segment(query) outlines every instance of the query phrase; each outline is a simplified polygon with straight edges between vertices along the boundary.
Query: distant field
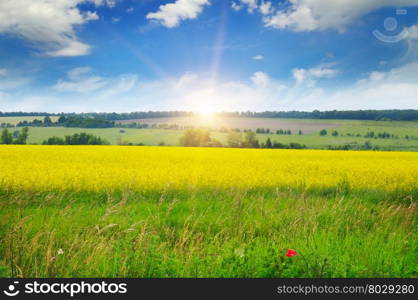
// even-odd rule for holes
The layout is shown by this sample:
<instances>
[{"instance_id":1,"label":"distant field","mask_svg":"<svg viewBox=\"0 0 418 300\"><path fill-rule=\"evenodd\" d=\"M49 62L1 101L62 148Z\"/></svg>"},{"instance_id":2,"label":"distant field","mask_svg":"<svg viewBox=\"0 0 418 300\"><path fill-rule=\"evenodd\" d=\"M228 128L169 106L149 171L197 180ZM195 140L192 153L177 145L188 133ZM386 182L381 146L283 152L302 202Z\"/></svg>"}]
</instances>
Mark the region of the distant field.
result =
<instances>
[{"instance_id":1,"label":"distant field","mask_svg":"<svg viewBox=\"0 0 418 300\"><path fill-rule=\"evenodd\" d=\"M328 129L340 126L340 121L330 121L302 119L288 119L266 118L236 118L204 117L180 117L176 118L163 118L141 119L120 121L120 123L125 124L134 122L152 124L175 124L184 126L207 127L217 129L222 127L229 128L250 129L255 130L258 128L268 128L272 130L284 129L293 131L294 132L301 130L306 133L310 133L318 131L322 129Z\"/></svg>"},{"instance_id":2,"label":"distant field","mask_svg":"<svg viewBox=\"0 0 418 300\"><path fill-rule=\"evenodd\" d=\"M38 144L40 143L49 137L54 136L62 137L76 133L84 132L96 135L106 139L112 144L117 144L121 142L143 143L147 145L158 145L161 141L169 145L177 145L180 137L183 133L181 130L146 129L123 129L123 134L120 128L87 129L83 128L46 127L31 127L29 133L29 138L28 142L32 144Z\"/></svg>"},{"instance_id":3,"label":"distant field","mask_svg":"<svg viewBox=\"0 0 418 300\"><path fill-rule=\"evenodd\" d=\"M304 144L311 148L321 149L330 145L335 146L347 144L364 144L367 140L385 150L414 151L418 151L418 140L406 140L405 135L418 137L418 122L357 121L343 120L296 120L256 119L252 125L258 124L259 127L268 128L267 124L280 124L284 130L293 127L293 135L259 134L257 136L262 143L268 138L274 141L287 144L294 142ZM117 128L95 129L52 127L31 127L29 134L29 143L38 144L49 137L54 136L64 137L64 136L76 133L85 132L100 136L106 139L112 144L118 144L122 142L141 143L148 145L157 145L163 142L164 144L174 146L179 144L179 139L183 134L183 130L155 129L122 129ZM381 132L387 132L399 136L399 139L383 139L363 138L368 131ZM228 134L213 130L210 135L225 144ZM319 130L327 129L329 133L327 136L319 137ZM251 119L243 119L241 125L245 127L252 122ZM335 137L330 135L333 130L337 130L341 136ZM361 137L351 137L346 135L350 133L356 135L360 133ZM180 118L174 118L173 122L165 122L168 124L174 124ZM303 132L303 135L296 134L300 128ZM148 119L148 123L152 125L152 121L156 119Z\"/></svg>"},{"instance_id":4,"label":"distant field","mask_svg":"<svg viewBox=\"0 0 418 300\"><path fill-rule=\"evenodd\" d=\"M20 117L0 117L0 124L3 123L8 123L14 125L22 121L26 121L31 122L36 119L41 120L45 119L44 118L44 116L24 116ZM58 117L53 116L52 115L51 120L55 122L58 118Z\"/></svg>"}]
</instances>

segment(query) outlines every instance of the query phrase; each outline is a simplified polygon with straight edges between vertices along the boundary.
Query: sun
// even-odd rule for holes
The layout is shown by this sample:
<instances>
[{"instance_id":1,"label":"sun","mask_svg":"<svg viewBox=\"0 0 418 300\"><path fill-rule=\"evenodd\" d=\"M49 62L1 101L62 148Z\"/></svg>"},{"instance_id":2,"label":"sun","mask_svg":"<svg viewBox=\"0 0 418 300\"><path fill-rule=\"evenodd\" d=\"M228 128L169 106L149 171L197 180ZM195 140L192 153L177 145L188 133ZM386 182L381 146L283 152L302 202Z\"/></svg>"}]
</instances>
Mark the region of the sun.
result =
<instances>
[{"instance_id":1,"label":"sun","mask_svg":"<svg viewBox=\"0 0 418 300\"><path fill-rule=\"evenodd\" d=\"M212 107L208 106L203 106L199 108L198 113L201 116L205 118L212 118L215 113L214 109Z\"/></svg>"}]
</instances>

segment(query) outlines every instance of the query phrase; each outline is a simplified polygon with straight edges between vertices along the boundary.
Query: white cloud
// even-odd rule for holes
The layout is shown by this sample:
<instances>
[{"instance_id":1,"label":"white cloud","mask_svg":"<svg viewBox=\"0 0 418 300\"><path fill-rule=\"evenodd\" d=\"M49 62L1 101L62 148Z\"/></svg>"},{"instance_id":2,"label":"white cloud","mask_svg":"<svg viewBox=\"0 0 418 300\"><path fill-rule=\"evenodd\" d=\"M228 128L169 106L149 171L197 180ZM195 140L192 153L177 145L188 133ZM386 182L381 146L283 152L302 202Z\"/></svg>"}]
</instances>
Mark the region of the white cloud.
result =
<instances>
[{"instance_id":1,"label":"white cloud","mask_svg":"<svg viewBox=\"0 0 418 300\"><path fill-rule=\"evenodd\" d=\"M370 74L369 79L372 81L379 81L383 79L384 79L385 75L384 73L375 71Z\"/></svg>"},{"instance_id":2,"label":"white cloud","mask_svg":"<svg viewBox=\"0 0 418 300\"><path fill-rule=\"evenodd\" d=\"M360 108L385 109L397 109L404 108L417 109L418 81L418 62L412 62L389 70L385 72L372 72L366 77L360 80L353 86L328 95L326 102L330 103L340 109L356 109Z\"/></svg>"},{"instance_id":3,"label":"white cloud","mask_svg":"<svg viewBox=\"0 0 418 300\"><path fill-rule=\"evenodd\" d=\"M192 19L196 19L203 10L204 6L208 5L210 4L209 0L177 0L173 3L170 3L160 6L157 12L148 13L146 17L148 19L155 20L159 22L164 26L170 28L174 27L180 24L182 20Z\"/></svg>"},{"instance_id":4,"label":"white cloud","mask_svg":"<svg viewBox=\"0 0 418 300\"><path fill-rule=\"evenodd\" d=\"M318 79L336 76L338 71L330 65L322 65L304 69L298 68L295 77L302 83L294 85L292 80L284 82L264 72L256 72L243 81L235 80L214 80L207 74L187 72L177 77L139 83L137 74L124 74L112 77L96 76L89 67L77 68L69 71L65 79L57 82L54 93L28 91L26 94L10 92L2 92L0 87L0 110L77 111L124 111L147 110L191 110L236 111L251 110L255 111L272 110L290 110L373 109L397 109L417 108L418 82L418 61L384 71L380 70L371 72L356 82L338 89L324 88ZM70 91L80 92L77 96L65 93ZM314 85L309 82L318 80Z\"/></svg>"},{"instance_id":5,"label":"white cloud","mask_svg":"<svg viewBox=\"0 0 418 300\"><path fill-rule=\"evenodd\" d=\"M75 68L67 72L67 80L60 79L53 87L54 90L61 92L75 92L85 94L96 92L95 96L100 98L107 97L127 92L133 88L138 80L137 75L129 74L123 74L117 77L111 78L104 77L93 75L90 67L80 67L79 68Z\"/></svg>"},{"instance_id":6,"label":"white cloud","mask_svg":"<svg viewBox=\"0 0 418 300\"><path fill-rule=\"evenodd\" d=\"M265 26L281 29L288 28L295 31L307 31L333 29L340 31L344 31L347 26L357 19L373 11L386 7L418 6L418 0L331 0L288 0L287 7L279 9L274 13L264 18Z\"/></svg>"},{"instance_id":7,"label":"white cloud","mask_svg":"<svg viewBox=\"0 0 418 300\"><path fill-rule=\"evenodd\" d=\"M331 78L335 77L338 73L338 71L337 70L324 67L319 66L321 67L316 67L309 70L309 74L313 76L315 78Z\"/></svg>"},{"instance_id":8,"label":"white cloud","mask_svg":"<svg viewBox=\"0 0 418 300\"><path fill-rule=\"evenodd\" d=\"M196 82L198 79L198 75L192 72L187 72L180 77L175 85L175 89L178 90L184 89L185 88Z\"/></svg>"},{"instance_id":9,"label":"white cloud","mask_svg":"<svg viewBox=\"0 0 418 300\"><path fill-rule=\"evenodd\" d=\"M411 62L385 72L375 72L377 71L372 72L364 79L358 81L358 84L363 86L373 84L392 84L405 83L416 84L418 87L418 61L414 62Z\"/></svg>"},{"instance_id":10,"label":"white cloud","mask_svg":"<svg viewBox=\"0 0 418 300\"><path fill-rule=\"evenodd\" d=\"M97 13L89 11L81 11L77 5L87 2L93 2L96 6L103 5L114 6L115 1L103 0L61 0L57 1L45 0L0 0L0 34L9 34L18 36L31 42L36 47L44 51L44 53L50 56L75 56L89 54L91 47L78 39L75 28L94 20L98 19Z\"/></svg>"},{"instance_id":11,"label":"white cloud","mask_svg":"<svg viewBox=\"0 0 418 300\"><path fill-rule=\"evenodd\" d=\"M64 80L60 79L53 87L55 90L63 92L69 92L88 93L99 90L103 87L108 84L107 79L97 76L91 75L91 69L88 67L81 67L70 70L67 74L68 79Z\"/></svg>"},{"instance_id":12,"label":"white cloud","mask_svg":"<svg viewBox=\"0 0 418 300\"><path fill-rule=\"evenodd\" d=\"M75 81L79 80L80 79L85 75L91 72L93 70L89 67L76 67L78 68L74 68L67 72L67 75L70 80Z\"/></svg>"},{"instance_id":13,"label":"white cloud","mask_svg":"<svg viewBox=\"0 0 418 300\"><path fill-rule=\"evenodd\" d=\"M268 86L270 82L270 78L268 74L264 72L258 71L260 72L256 72L252 75L251 80L256 87L260 87L264 88Z\"/></svg>"},{"instance_id":14,"label":"white cloud","mask_svg":"<svg viewBox=\"0 0 418 300\"><path fill-rule=\"evenodd\" d=\"M112 23L118 23L120 20L120 18L114 17L112 17L111 20Z\"/></svg>"},{"instance_id":15,"label":"white cloud","mask_svg":"<svg viewBox=\"0 0 418 300\"><path fill-rule=\"evenodd\" d=\"M247 6L247 9L249 13L253 13L258 7L257 0L241 0L241 2L242 4Z\"/></svg>"},{"instance_id":16,"label":"white cloud","mask_svg":"<svg viewBox=\"0 0 418 300\"><path fill-rule=\"evenodd\" d=\"M261 55L260 55L253 56L253 59L256 60L263 60L264 58L265 57Z\"/></svg>"},{"instance_id":17,"label":"white cloud","mask_svg":"<svg viewBox=\"0 0 418 300\"><path fill-rule=\"evenodd\" d=\"M10 91L21 88L29 84L32 80L32 78L26 76L22 76L11 70L3 68L1 68L0 71L0 92L3 91Z\"/></svg>"},{"instance_id":18,"label":"white cloud","mask_svg":"<svg viewBox=\"0 0 418 300\"><path fill-rule=\"evenodd\" d=\"M271 78L266 72L256 72L250 77L248 82L230 80L214 82L205 75L187 72L177 80L170 82L161 82L153 83L151 95L162 100L157 106L148 109L179 109L190 110L233 111L239 109L259 110L260 108L277 104L280 93L286 89L284 84ZM156 89L162 91L156 96L155 93Z\"/></svg>"},{"instance_id":19,"label":"white cloud","mask_svg":"<svg viewBox=\"0 0 418 300\"><path fill-rule=\"evenodd\" d=\"M259 7L260 11L263 15L267 15L271 13L272 9L272 3L268 1L264 2L264 0L260 5Z\"/></svg>"},{"instance_id":20,"label":"white cloud","mask_svg":"<svg viewBox=\"0 0 418 300\"><path fill-rule=\"evenodd\" d=\"M10 90L10 91L18 89L23 87L29 84L32 80L31 78L23 77L14 77L10 78L0 78L0 90L6 91Z\"/></svg>"},{"instance_id":21,"label":"white cloud","mask_svg":"<svg viewBox=\"0 0 418 300\"><path fill-rule=\"evenodd\" d=\"M293 73L293 77L296 81L299 85L300 84L305 81L308 75L308 74L307 70L303 69L295 69L291 72Z\"/></svg>"},{"instance_id":22,"label":"white cloud","mask_svg":"<svg viewBox=\"0 0 418 300\"><path fill-rule=\"evenodd\" d=\"M239 3L233 1L231 4L231 8L235 11L240 11L242 8L242 6L238 4Z\"/></svg>"},{"instance_id":23,"label":"white cloud","mask_svg":"<svg viewBox=\"0 0 418 300\"><path fill-rule=\"evenodd\" d=\"M335 77L338 73L338 70L332 69L326 66L322 65L309 69L297 68L292 71L293 78L297 81L295 82L299 85L303 83L307 83L309 85L314 86L316 82L317 79L327 78L331 78Z\"/></svg>"},{"instance_id":24,"label":"white cloud","mask_svg":"<svg viewBox=\"0 0 418 300\"><path fill-rule=\"evenodd\" d=\"M108 79L108 83L104 90L103 90L96 96L98 100L103 99L105 100L110 99L114 101L113 97L118 95L122 95L128 93L133 90L136 86L138 82L138 76L135 74L123 74L115 78Z\"/></svg>"},{"instance_id":25,"label":"white cloud","mask_svg":"<svg viewBox=\"0 0 418 300\"><path fill-rule=\"evenodd\" d=\"M407 38L409 39L418 40L418 24L416 25L414 25L408 28L407 27L408 33L408 34Z\"/></svg>"},{"instance_id":26,"label":"white cloud","mask_svg":"<svg viewBox=\"0 0 418 300\"><path fill-rule=\"evenodd\" d=\"M258 0L235 0L237 1L232 1L231 6L232 9L236 11L240 11L242 8L247 7L247 12L251 14L258 10L264 15L266 15L272 12L272 4L270 1Z\"/></svg>"}]
</instances>

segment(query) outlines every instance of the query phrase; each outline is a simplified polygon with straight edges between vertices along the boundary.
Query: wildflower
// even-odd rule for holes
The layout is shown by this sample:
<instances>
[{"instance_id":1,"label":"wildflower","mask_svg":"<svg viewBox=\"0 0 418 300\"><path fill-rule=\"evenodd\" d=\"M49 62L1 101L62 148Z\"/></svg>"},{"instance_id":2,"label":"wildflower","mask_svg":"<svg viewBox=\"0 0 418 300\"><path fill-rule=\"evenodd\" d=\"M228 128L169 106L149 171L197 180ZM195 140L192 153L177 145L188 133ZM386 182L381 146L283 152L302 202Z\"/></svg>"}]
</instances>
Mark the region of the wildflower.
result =
<instances>
[{"instance_id":1,"label":"wildflower","mask_svg":"<svg viewBox=\"0 0 418 300\"><path fill-rule=\"evenodd\" d=\"M235 249L234 253L236 256L241 258L245 256L244 249L240 248L236 249Z\"/></svg>"},{"instance_id":2,"label":"wildflower","mask_svg":"<svg viewBox=\"0 0 418 300\"><path fill-rule=\"evenodd\" d=\"M293 249L289 249L286 254L287 257L292 257L297 255L297 252Z\"/></svg>"}]
</instances>

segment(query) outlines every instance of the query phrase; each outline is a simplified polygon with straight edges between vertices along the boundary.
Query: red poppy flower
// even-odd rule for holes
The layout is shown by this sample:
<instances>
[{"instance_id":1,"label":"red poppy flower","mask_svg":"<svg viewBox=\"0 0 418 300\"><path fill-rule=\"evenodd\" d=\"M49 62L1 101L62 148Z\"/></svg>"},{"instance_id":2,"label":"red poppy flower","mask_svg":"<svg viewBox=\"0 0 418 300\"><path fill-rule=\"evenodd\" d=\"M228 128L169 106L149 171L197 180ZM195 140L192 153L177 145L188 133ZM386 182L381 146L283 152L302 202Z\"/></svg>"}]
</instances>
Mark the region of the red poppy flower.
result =
<instances>
[{"instance_id":1,"label":"red poppy flower","mask_svg":"<svg viewBox=\"0 0 418 300\"><path fill-rule=\"evenodd\" d=\"M297 252L293 249L289 249L286 254L287 257L292 257L297 255Z\"/></svg>"}]
</instances>

